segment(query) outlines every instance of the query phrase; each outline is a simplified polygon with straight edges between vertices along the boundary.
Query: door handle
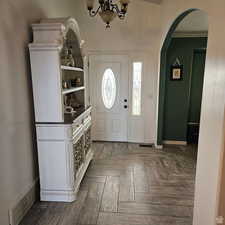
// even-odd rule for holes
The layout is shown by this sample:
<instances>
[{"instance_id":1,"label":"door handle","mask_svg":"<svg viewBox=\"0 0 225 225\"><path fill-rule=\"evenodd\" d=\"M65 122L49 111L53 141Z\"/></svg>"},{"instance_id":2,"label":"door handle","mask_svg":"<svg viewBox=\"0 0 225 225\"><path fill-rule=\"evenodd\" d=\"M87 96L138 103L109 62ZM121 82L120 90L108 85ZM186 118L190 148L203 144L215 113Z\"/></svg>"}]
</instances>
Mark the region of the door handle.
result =
<instances>
[{"instance_id":1,"label":"door handle","mask_svg":"<svg viewBox=\"0 0 225 225\"><path fill-rule=\"evenodd\" d=\"M124 102L127 102L127 99L124 99Z\"/></svg>"},{"instance_id":2,"label":"door handle","mask_svg":"<svg viewBox=\"0 0 225 225\"><path fill-rule=\"evenodd\" d=\"M126 105L124 105L124 108L127 109L129 107Z\"/></svg>"}]
</instances>

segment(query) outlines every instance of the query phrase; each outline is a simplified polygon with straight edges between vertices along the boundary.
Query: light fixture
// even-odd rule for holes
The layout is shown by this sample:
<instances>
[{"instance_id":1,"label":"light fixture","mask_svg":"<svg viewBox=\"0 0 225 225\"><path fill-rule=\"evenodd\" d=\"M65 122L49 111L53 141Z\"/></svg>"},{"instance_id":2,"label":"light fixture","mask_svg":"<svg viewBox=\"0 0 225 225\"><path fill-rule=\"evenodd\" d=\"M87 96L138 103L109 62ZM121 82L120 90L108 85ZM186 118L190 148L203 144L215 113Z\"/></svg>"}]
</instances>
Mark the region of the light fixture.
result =
<instances>
[{"instance_id":1,"label":"light fixture","mask_svg":"<svg viewBox=\"0 0 225 225\"><path fill-rule=\"evenodd\" d=\"M109 28L111 23L113 19L117 16L121 19L124 19L127 12L128 4L129 4L129 0L119 0L120 4L120 8L116 3L112 2L115 0L99 0L99 8L98 6L97 10L93 10L94 6L94 1L96 0L86 0L87 2L87 8L89 12L89 15L92 17L96 16L99 12L99 14L102 19L106 24L106 28Z\"/></svg>"}]
</instances>

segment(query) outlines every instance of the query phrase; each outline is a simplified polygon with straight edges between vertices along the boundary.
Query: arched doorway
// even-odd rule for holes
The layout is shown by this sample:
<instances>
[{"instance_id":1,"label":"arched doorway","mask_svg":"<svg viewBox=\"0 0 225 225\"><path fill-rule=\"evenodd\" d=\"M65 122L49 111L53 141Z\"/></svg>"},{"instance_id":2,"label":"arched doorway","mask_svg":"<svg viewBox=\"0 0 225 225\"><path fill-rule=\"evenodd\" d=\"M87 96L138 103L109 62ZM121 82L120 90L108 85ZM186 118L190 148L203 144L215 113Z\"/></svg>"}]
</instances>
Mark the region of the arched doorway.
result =
<instances>
[{"instance_id":1,"label":"arched doorway","mask_svg":"<svg viewBox=\"0 0 225 225\"><path fill-rule=\"evenodd\" d=\"M168 62L168 53L169 47L171 52L171 45L173 45L173 35L180 23L185 20L185 18L189 17L193 14L197 12L199 12L203 14L207 17L206 13L198 9L189 9L177 17L177 18L173 23L170 28L163 43L163 45L161 51L160 71L159 84L158 108L157 134L157 145L159 146L163 146L165 138L165 119L169 119L167 118L169 117L165 118L165 112L166 108L165 103L168 97L168 89L167 91L168 85L168 75L170 76L171 72L170 69L168 72L168 64L172 64L172 61ZM196 216L196 210L198 206L195 200L195 218ZM182 62L177 61L173 59L175 64L182 64ZM194 52L193 56L191 60L193 64L194 61ZM189 95L189 100L188 98L189 103L187 104L190 104L190 92ZM201 52L196 51L197 54L203 52L199 51ZM179 81L175 81L175 82L179 85ZM192 74L193 71L188 72ZM207 40L206 42L206 48L207 46ZM177 107L180 107L179 103ZM205 62L205 57L204 59L204 64ZM198 196L198 193L195 195ZM199 112L199 116L200 118L200 114ZM204 71L203 74L204 76ZM192 77L191 75L190 78ZM203 87L203 82L202 85ZM201 91L202 93L202 88ZM199 180L198 183L200 182Z\"/></svg>"},{"instance_id":2,"label":"arched doorway","mask_svg":"<svg viewBox=\"0 0 225 225\"><path fill-rule=\"evenodd\" d=\"M168 77L172 72L170 67L175 64L180 64L179 57L174 57L174 63L168 61L168 51L170 47L174 34L176 30L180 25L187 17L191 18L193 13L194 14L198 13L198 18L201 17L201 13L204 17L208 17L204 12L197 9L189 9L180 15L174 22L170 28L168 32L162 47L161 52L160 72L159 85L158 109L157 134L157 145L162 146L165 139L164 135L166 129L166 125L165 121L169 119L168 117L165 118L166 107L165 106L166 97L167 93L166 93L168 82ZM194 19L191 21L187 21L190 23L190 27L193 27L193 35L188 36L191 38L194 37L200 37L200 30L197 32L195 30L202 26L198 24L192 24ZM181 69L183 74L183 70L187 73L192 73L192 65L190 67L187 72L187 65L184 66L186 67ZM206 43L198 45L201 47L195 49L196 50L202 50L203 46L207 47L207 41L204 42ZM187 104L190 104L190 93L187 93L186 100ZM183 139L185 139L186 133L185 135L186 130L183 129L188 125L184 124L182 132L183 132ZM178 143L183 142L185 143L187 141L180 141L178 136ZM189 56L192 63L193 59L194 56ZM183 123L185 123L185 118L183 118ZM174 111L173 113L174 117L176 114ZM190 29L189 32L191 34L192 32ZM186 79L190 79L186 76L185 77ZM176 134L174 138L175 140L177 135ZM187 107L186 111L190 109ZM188 48L186 46L186 51ZM172 65L167 65L170 63ZM168 67L169 69L171 71L168 71ZM186 45L186 43L182 42ZM177 132L179 132L179 128L178 130ZM178 83L178 81L175 82ZM203 73L204 75L204 70ZM186 87L189 88L191 87ZM175 93L178 94L180 93ZM193 49L194 50L194 46Z\"/></svg>"}]
</instances>

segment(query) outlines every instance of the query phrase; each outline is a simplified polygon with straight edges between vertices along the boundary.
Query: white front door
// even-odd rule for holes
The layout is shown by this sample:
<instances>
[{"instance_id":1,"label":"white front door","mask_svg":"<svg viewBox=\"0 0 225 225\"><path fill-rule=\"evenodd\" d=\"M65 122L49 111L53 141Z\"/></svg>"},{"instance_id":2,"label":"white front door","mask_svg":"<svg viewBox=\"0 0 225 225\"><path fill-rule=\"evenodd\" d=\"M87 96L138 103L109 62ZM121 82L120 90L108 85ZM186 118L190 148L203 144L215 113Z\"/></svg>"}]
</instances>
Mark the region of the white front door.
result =
<instances>
[{"instance_id":1,"label":"white front door","mask_svg":"<svg viewBox=\"0 0 225 225\"><path fill-rule=\"evenodd\" d=\"M92 114L93 120L93 125L92 134L93 140L112 141L116 141L127 142L127 129L128 107L128 56L104 56L90 56L90 77L91 99L92 104L93 108Z\"/></svg>"}]
</instances>

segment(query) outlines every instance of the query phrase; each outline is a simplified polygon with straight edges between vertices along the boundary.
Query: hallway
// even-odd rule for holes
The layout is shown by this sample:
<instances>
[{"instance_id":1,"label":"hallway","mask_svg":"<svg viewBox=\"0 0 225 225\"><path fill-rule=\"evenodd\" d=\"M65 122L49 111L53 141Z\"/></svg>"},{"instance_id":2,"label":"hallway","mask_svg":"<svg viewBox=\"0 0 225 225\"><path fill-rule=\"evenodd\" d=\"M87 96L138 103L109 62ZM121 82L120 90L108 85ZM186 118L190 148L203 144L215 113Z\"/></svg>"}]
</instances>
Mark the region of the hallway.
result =
<instances>
[{"instance_id":1,"label":"hallway","mask_svg":"<svg viewBox=\"0 0 225 225\"><path fill-rule=\"evenodd\" d=\"M140 147L136 144L114 143L108 143L99 142L92 144L95 151L94 160L90 165L86 175L81 185L77 201L71 203L37 202L31 209L20 225L102 225L192 225L192 218L194 191L194 185L196 158L196 149L192 147L167 147L163 150L155 150L154 148Z\"/></svg>"}]
</instances>

